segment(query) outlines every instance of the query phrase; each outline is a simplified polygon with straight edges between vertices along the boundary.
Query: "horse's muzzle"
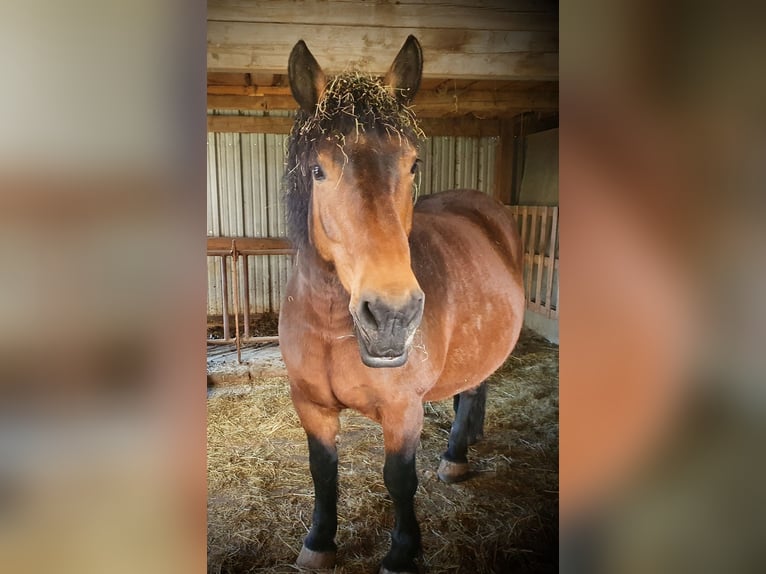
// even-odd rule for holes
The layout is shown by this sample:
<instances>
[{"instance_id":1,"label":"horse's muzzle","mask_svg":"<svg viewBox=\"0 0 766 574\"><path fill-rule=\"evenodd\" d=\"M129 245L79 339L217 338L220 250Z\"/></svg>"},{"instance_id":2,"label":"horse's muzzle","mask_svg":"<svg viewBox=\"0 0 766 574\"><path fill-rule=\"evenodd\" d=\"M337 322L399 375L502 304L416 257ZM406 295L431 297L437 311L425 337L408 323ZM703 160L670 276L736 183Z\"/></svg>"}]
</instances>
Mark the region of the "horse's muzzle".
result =
<instances>
[{"instance_id":1,"label":"horse's muzzle","mask_svg":"<svg viewBox=\"0 0 766 574\"><path fill-rule=\"evenodd\" d=\"M357 331L357 337L362 361L366 366L375 368L388 367L399 367L406 363L414 334L422 319L424 304L424 294L419 288L402 304L394 306L379 297L362 298L356 308L351 311Z\"/></svg>"}]
</instances>

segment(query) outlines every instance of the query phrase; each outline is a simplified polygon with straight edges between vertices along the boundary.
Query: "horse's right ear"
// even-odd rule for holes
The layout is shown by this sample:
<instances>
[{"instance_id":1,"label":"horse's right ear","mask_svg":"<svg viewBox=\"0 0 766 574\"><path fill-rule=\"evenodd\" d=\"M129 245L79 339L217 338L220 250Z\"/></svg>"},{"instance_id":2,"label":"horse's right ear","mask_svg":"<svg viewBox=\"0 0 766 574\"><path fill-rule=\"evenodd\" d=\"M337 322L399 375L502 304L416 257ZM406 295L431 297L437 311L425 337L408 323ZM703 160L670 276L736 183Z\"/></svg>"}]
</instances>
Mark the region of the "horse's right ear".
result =
<instances>
[{"instance_id":1,"label":"horse's right ear","mask_svg":"<svg viewBox=\"0 0 766 574\"><path fill-rule=\"evenodd\" d=\"M384 79L384 84L390 87L398 99L404 102L409 102L415 97L420 85L423 65L422 48L415 36L409 35Z\"/></svg>"},{"instance_id":2,"label":"horse's right ear","mask_svg":"<svg viewBox=\"0 0 766 574\"><path fill-rule=\"evenodd\" d=\"M288 71L289 84L293 96L303 110L313 114L317 103L326 85L326 76L302 39L293 48L289 56Z\"/></svg>"}]
</instances>

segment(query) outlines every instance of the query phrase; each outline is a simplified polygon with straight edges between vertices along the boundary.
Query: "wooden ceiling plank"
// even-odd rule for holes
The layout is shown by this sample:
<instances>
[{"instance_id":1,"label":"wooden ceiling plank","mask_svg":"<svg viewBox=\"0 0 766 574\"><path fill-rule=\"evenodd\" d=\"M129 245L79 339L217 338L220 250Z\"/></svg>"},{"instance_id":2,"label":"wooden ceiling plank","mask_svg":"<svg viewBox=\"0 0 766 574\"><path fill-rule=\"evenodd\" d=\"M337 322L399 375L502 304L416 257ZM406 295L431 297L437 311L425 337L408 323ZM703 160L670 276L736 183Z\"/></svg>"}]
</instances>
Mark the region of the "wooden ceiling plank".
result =
<instances>
[{"instance_id":1,"label":"wooden ceiling plank","mask_svg":"<svg viewBox=\"0 0 766 574\"><path fill-rule=\"evenodd\" d=\"M424 77L434 77L464 79L495 79L556 80L558 76L558 34L553 32L465 30L460 33L446 29L421 30L410 28L401 28L401 34L393 34L389 27L356 27L352 30L336 26L310 26L290 24L265 24L208 22L208 70L213 71L285 73L288 54L298 39L308 38L309 47L325 70L330 73L336 73L345 69L356 68L382 75L386 72L407 34L415 33L421 42L424 52Z\"/></svg>"},{"instance_id":2,"label":"wooden ceiling plank","mask_svg":"<svg viewBox=\"0 0 766 574\"><path fill-rule=\"evenodd\" d=\"M555 4L547 6L540 2L516 2L504 0L483 3L466 0L441 0L431 3L420 1L401 1L394 3L379 0L370 2L331 0L319 2L286 2L282 0L236 1L209 0L207 16L209 21L231 22L287 23L340 26L378 26L382 21L393 27L390 23L406 23L406 27L425 29L431 28L493 30L503 30L554 31L558 29L558 17Z\"/></svg>"},{"instance_id":3,"label":"wooden ceiling plank","mask_svg":"<svg viewBox=\"0 0 766 574\"><path fill-rule=\"evenodd\" d=\"M223 73L209 72L207 75L207 82L208 86L214 85L215 86L237 86L246 85L246 74L242 73Z\"/></svg>"}]
</instances>

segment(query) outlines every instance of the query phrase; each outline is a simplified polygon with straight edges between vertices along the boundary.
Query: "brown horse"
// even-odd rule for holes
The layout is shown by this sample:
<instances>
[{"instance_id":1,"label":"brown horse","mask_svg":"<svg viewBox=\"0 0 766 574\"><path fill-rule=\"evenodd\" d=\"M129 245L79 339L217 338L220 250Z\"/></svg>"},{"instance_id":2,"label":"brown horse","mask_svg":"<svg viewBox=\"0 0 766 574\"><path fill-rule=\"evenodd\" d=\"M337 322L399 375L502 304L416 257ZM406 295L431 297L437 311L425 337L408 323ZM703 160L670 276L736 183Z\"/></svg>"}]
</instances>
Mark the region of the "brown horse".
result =
<instances>
[{"instance_id":1,"label":"brown horse","mask_svg":"<svg viewBox=\"0 0 766 574\"><path fill-rule=\"evenodd\" d=\"M478 191L454 190L422 198L413 207L412 190L418 166L417 151L422 134L408 105L420 85L423 57L418 41L410 35L383 80L352 72L328 79L302 40L292 50L288 64L291 90L300 107L289 141L285 180L289 235L298 251L279 322L280 345L289 376L294 407L307 434L315 496L313 522L297 562L307 568L328 568L336 562L337 438L340 411L349 407L382 424L385 446L384 481L394 503L395 517L391 548L382 563L381 572L415 572L421 536L413 508L417 482L415 456L423 421L423 402L455 397L456 417L439 470L441 480L451 482L468 477L467 446L481 435L484 411L484 380L505 361L518 339L524 311L520 241L509 212L502 205Z\"/></svg>"}]
</instances>

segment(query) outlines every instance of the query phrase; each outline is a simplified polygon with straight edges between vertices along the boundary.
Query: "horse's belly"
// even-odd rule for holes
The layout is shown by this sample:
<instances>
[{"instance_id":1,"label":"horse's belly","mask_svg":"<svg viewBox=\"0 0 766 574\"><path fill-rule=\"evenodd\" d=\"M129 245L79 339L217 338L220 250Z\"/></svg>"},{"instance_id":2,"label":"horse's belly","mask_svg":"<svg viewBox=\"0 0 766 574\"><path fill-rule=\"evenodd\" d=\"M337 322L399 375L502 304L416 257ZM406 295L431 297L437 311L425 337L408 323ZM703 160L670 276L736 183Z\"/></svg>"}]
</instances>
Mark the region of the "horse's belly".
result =
<instances>
[{"instance_id":1,"label":"horse's belly","mask_svg":"<svg viewBox=\"0 0 766 574\"><path fill-rule=\"evenodd\" d=\"M513 349L518 339L523 319L523 292L512 288L507 300L500 302L496 301L488 306L488 312L465 317L457 321L448 346L442 371L436 382L426 394L423 400L443 400L467 389L476 387L502 365Z\"/></svg>"},{"instance_id":2,"label":"horse's belly","mask_svg":"<svg viewBox=\"0 0 766 574\"><path fill-rule=\"evenodd\" d=\"M468 196L467 205L457 205L471 216L463 216L462 212L438 211L423 214L419 219L420 228L414 230L413 265L426 297L426 312L442 332L445 349L442 371L434 385L425 395L425 400L441 400L479 384L503 364L515 345L522 325L525 306L517 237L510 222L505 226L506 215L502 207L474 194ZM461 202L461 195L445 194L445 198Z\"/></svg>"}]
</instances>

